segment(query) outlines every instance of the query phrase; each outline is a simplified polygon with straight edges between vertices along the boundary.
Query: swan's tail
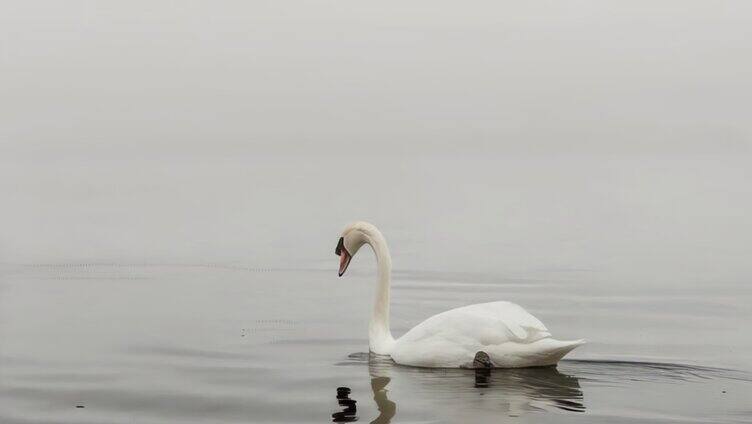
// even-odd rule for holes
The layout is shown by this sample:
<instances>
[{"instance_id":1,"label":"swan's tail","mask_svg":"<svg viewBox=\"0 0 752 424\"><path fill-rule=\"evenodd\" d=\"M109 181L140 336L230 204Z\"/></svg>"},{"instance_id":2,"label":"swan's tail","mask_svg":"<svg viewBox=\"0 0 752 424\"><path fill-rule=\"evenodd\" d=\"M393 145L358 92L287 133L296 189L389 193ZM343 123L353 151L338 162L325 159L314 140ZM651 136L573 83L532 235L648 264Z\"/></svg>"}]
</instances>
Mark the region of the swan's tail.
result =
<instances>
[{"instance_id":1,"label":"swan's tail","mask_svg":"<svg viewBox=\"0 0 752 424\"><path fill-rule=\"evenodd\" d=\"M554 365L573 349L586 343L583 339L571 341L562 341L550 338L546 338L531 344L531 347L535 347L536 355L542 363L539 365Z\"/></svg>"},{"instance_id":2,"label":"swan's tail","mask_svg":"<svg viewBox=\"0 0 752 424\"><path fill-rule=\"evenodd\" d=\"M566 341L562 341L550 338L543 338L532 343L524 344L517 343L500 345L501 350L491 349L487 350L495 367L506 368L535 367L556 365L567 353L586 342L584 340Z\"/></svg>"}]
</instances>

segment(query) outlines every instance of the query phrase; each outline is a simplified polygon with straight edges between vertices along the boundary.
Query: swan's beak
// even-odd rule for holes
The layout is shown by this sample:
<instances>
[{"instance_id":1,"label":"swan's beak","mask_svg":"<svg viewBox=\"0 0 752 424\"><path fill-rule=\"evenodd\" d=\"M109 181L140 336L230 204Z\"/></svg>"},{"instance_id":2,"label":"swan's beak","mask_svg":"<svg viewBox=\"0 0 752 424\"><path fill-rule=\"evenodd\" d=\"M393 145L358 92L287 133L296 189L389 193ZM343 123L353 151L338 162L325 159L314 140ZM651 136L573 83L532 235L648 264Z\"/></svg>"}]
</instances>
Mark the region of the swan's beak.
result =
<instances>
[{"instance_id":1,"label":"swan's beak","mask_svg":"<svg viewBox=\"0 0 752 424\"><path fill-rule=\"evenodd\" d=\"M351 256L344 246L344 240L342 236L339 241L335 250L335 254L337 254L340 258L339 273L337 274L341 277L345 272L351 260Z\"/></svg>"}]
</instances>

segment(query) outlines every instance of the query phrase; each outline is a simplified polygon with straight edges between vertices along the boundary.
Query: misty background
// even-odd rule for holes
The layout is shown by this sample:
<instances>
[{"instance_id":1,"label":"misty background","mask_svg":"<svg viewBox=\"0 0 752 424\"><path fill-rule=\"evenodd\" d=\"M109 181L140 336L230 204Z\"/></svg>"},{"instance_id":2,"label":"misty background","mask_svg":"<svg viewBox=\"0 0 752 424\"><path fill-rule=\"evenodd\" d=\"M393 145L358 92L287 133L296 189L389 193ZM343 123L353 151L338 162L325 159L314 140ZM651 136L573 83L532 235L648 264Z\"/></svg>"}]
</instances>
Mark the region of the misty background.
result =
<instances>
[{"instance_id":1,"label":"misty background","mask_svg":"<svg viewBox=\"0 0 752 424\"><path fill-rule=\"evenodd\" d=\"M340 410L338 387L351 388L360 421L368 422L385 410L376 398L389 396L400 422L534 422L538 423L741 422L752 415L749 405L752 364L752 213L752 1L600 1L476 2L418 1L4 1L0 2L0 422L13 424L323 422ZM355 220L369 220L382 230L392 251L393 273L390 326L396 337L434 314L464 305L499 300L517 302L545 323L557 339L588 339L554 369L496 372L483 388L471 370L419 370L370 361L367 336L375 269L373 256L364 248L341 279L334 250L343 226Z\"/></svg>"},{"instance_id":2,"label":"misty background","mask_svg":"<svg viewBox=\"0 0 752 424\"><path fill-rule=\"evenodd\" d=\"M752 95L752 5L748 2L504 2L193 2L9 2L0 6L0 262L11 264L118 263L237 264L253 267L336 269L333 249L342 226L353 220L370 220L381 228L390 242L396 270L491 271L505 275L542 275L587 272L596 279L680 288L689 281L736 285L752 276L749 248L752 241L752 123L749 112Z\"/></svg>"}]
</instances>

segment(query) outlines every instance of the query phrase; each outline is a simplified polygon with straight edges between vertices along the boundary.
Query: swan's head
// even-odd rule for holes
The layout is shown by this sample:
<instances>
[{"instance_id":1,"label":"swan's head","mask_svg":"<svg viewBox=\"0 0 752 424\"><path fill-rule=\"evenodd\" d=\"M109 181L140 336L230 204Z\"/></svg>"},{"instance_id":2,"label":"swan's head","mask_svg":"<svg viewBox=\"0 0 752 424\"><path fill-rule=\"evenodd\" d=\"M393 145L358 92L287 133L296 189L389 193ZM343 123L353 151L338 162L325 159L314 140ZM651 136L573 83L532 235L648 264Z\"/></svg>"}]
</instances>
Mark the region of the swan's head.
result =
<instances>
[{"instance_id":1,"label":"swan's head","mask_svg":"<svg viewBox=\"0 0 752 424\"><path fill-rule=\"evenodd\" d=\"M335 252L340 258L339 273L339 277L345 273L352 258L363 245L370 242L374 234L380 235L379 231L371 224L364 222L356 222L349 225L344 229L336 247Z\"/></svg>"}]
</instances>

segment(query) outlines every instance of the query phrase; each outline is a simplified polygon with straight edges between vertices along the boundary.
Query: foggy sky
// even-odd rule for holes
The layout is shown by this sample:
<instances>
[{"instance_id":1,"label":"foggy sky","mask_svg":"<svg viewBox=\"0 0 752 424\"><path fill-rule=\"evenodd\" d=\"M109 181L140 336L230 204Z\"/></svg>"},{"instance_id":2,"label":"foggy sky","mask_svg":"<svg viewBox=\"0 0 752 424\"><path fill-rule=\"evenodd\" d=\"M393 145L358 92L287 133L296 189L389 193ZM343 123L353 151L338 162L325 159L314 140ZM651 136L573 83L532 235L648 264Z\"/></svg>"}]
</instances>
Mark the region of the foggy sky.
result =
<instances>
[{"instance_id":1,"label":"foggy sky","mask_svg":"<svg viewBox=\"0 0 752 424\"><path fill-rule=\"evenodd\" d=\"M325 259L340 227L352 219L371 219L403 239L402 255L414 254L423 239L445 266L485 239L510 241L507 265L541 263L543 267L580 263L605 267L627 252L658 263L653 247L680 268L706 259L732 275L743 275L752 229L749 216L752 76L752 5L748 2L473 2L117 2L5 2L0 5L0 216L0 262L131 261L214 261L280 262L282 254L300 263ZM562 240L579 245L560 257Z\"/></svg>"},{"instance_id":2,"label":"foggy sky","mask_svg":"<svg viewBox=\"0 0 752 424\"><path fill-rule=\"evenodd\" d=\"M750 123L752 7L748 2L537 2L526 6L515 3L397 2L369 4L350 2L129 2L103 5L99 2L10 2L0 5L2 44L2 142L11 153L88 155L92 152L141 155L152 151L326 153L355 148L402 153L485 151L556 152L574 150L609 152L750 152Z\"/></svg>"}]
</instances>

